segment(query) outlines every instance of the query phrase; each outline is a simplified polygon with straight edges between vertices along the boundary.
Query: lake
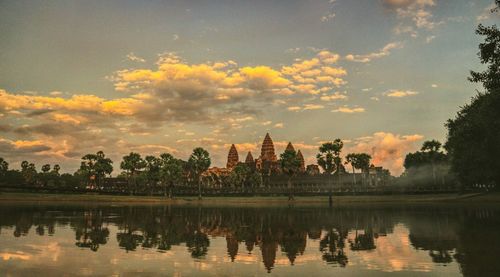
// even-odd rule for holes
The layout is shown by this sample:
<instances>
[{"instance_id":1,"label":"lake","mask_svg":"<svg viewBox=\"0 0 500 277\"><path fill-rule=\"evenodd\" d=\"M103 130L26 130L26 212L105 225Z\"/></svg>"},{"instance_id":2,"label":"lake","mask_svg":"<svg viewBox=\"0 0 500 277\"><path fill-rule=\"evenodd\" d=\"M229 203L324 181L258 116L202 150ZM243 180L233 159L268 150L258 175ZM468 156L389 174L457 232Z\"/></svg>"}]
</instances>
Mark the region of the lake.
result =
<instances>
[{"instance_id":1,"label":"lake","mask_svg":"<svg viewBox=\"0 0 500 277\"><path fill-rule=\"evenodd\" d=\"M172 206L143 206L79 204L66 205L30 204L4 204L0 204L0 276L59 276L63 275L100 276L308 276L500 276L500 207L493 205L434 205L430 204L408 205L349 205L330 208L301 206L289 207L262 205L267 207L231 207L215 206L201 207L194 205Z\"/></svg>"}]
</instances>

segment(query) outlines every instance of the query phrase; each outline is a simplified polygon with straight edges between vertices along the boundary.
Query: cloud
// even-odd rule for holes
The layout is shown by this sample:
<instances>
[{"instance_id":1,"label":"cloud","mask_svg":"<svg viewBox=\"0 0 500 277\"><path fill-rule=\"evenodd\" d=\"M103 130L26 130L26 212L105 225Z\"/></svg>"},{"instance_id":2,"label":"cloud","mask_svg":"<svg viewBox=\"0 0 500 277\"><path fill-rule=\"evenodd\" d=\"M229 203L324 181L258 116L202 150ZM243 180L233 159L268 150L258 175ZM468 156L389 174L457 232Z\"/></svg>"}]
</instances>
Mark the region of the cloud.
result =
<instances>
[{"instance_id":1,"label":"cloud","mask_svg":"<svg viewBox=\"0 0 500 277\"><path fill-rule=\"evenodd\" d=\"M486 7L482 10L481 14L476 17L476 20L479 21L484 21L488 20L493 16L497 16L495 17L500 18L500 14L498 13L492 13L492 9L493 10L497 7L495 3L492 3Z\"/></svg>"},{"instance_id":2,"label":"cloud","mask_svg":"<svg viewBox=\"0 0 500 277\"><path fill-rule=\"evenodd\" d=\"M429 43L437 37L434 35L430 35L432 36L427 36L426 39L426 43Z\"/></svg>"},{"instance_id":3,"label":"cloud","mask_svg":"<svg viewBox=\"0 0 500 277\"><path fill-rule=\"evenodd\" d=\"M436 84L431 84L432 89L433 88L437 88L439 86Z\"/></svg>"},{"instance_id":4,"label":"cloud","mask_svg":"<svg viewBox=\"0 0 500 277\"><path fill-rule=\"evenodd\" d=\"M410 135L402 135L385 132L377 132L371 136L360 139L356 139L352 146L346 147L345 153L354 152L361 152L370 154L372 157L372 163L377 166L382 166L390 170L393 175L400 175L404 170L403 165L405 156L409 152L418 150L420 142L424 137L418 134Z\"/></svg>"},{"instance_id":5,"label":"cloud","mask_svg":"<svg viewBox=\"0 0 500 277\"><path fill-rule=\"evenodd\" d=\"M321 17L320 20L323 22L327 22L334 19L336 15L334 11L334 8L337 3L336 4L336 0L331 0L329 1L330 7L330 11Z\"/></svg>"},{"instance_id":6,"label":"cloud","mask_svg":"<svg viewBox=\"0 0 500 277\"><path fill-rule=\"evenodd\" d=\"M323 101L327 101L342 100L346 100L348 98L346 94L345 93L335 92L335 93L328 95L326 94L321 96L320 99Z\"/></svg>"},{"instance_id":7,"label":"cloud","mask_svg":"<svg viewBox=\"0 0 500 277\"><path fill-rule=\"evenodd\" d=\"M327 22L333 19L336 15L334 12L330 12L332 13L329 13L321 17L321 21L323 22Z\"/></svg>"},{"instance_id":8,"label":"cloud","mask_svg":"<svg viewBox=\"0 0 500 277\"><path fill-rule=\"evenodd\" d=\"M396 34L410 33L412 37L417 37L418 33L416 29L424 29L428 31L433 30L435 27L444 23L444 21L435 21L431 12L429 9L437 5L434 0L382 0L384 6L396 13L397 17L401 20L400 24L394 30Z\"/></svg>"},{"instance_id":9,"label":"cloud","mask_svg":"<svg viewBox=\"0 0 500 277\"><path fill-rule=\"evenodd\" d=\"M124 116L131 115L138 112L141 107L141 101L131 98L120 98L111 100L107 100L94 95L74 95L70 98L42 96L38 96L18 94L11 94L0 88L0 111L25 110L32 112L39 111L44 113L52 111L62 111L82 113L97 113L105 115L122 115Z\"/></svg>"},{"instance_id":10,"label":"cloud","mask_svg":"<svg viewBox=\"0 0 500 277\"><path fill-rule=\"evenodd\" d=\"M332 110L332 112L349 113L347 114L357 113L361 113L365 112L365 109L361 107L358 107L350 108L346 106L342 107L340 107L336 109Z\"/></svg>"},{"instance_id":11,"label":"cloud","mask_svg":"<svg viewBox=\"0 0 500 277\"><path fill-rule=\"evenodd\" d=\"M372 61L374 59L378 59L390 55L392 50L397 49L403 48L404 47L403 43L399 42L392 42L387 44L381 49L377 52L361 55L357 55L349 54L345 56L345 59L349 61L365 63Z\"/></svg>"},{"instance_id":12,"label":"cloud","mask_svg":"<svg viewBox=\"0 0 500 277\"><path fill-rule=\"evenodd\" d=\"M142 63L146 62L146 60L140 57L139 57L132 52L128 54L127 53L126 58L129 60L134 62L138 62Z\"/></svg>"},{"instance_id":13,"label":"cloud","mask_svg":"<svg viewBox=\"0 0 500 277\"><path fill-rule=\"evenodd\" d=\"M276 123L274 126L274 128L284 128L284 123Z\"/></svg>"},{"instance_id":14,"label":"cloud","mask_svg":"<svg viewBox=\"0 0 500 277\"><path fill-rule=\"evenodd\" d=\"M390 97L399 98L416 95L419 93L415 91L405 90L390 90L384 94L388 97Z\"/></svg>"},{"instance_id":15,"label":"cloud","mask_svg":"<svg viewBox=\"0 0 500 277\"><path fill-rule=\"evenodd\" d=\"M323 105L317 104L305 104L302 106L291 106L286 109L289 111L294 111L296 112L301 111L312 110L316 110L323 109L324 107Z\"/></svg>"}]
</instances>

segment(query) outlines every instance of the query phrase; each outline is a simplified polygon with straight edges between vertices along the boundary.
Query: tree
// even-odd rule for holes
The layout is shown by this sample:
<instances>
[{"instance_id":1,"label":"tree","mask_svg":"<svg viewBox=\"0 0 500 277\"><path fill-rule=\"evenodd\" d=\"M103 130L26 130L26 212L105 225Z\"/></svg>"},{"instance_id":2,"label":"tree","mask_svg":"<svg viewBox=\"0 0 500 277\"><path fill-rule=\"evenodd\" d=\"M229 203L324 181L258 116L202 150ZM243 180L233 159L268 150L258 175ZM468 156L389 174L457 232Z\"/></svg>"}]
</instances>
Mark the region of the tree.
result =
<instances>
[{"instance_id":1,"label":"tree","mask_svg":"<svg viewBox=\"0 0 500 277\"><path fill-rule=\"evenodd\" d=\"M205 171L210 167L211 161L209 153L204 149L200 147L194 149L192 154L190 156L188 162L188 166L191 172L196 179L198 184L198 199L200 200L202 199L201 190L201 174Z\"/></svg>"},{"instance_id":2,"label":"tree","mask_svg":"<svg viewBox=\"0 0 500 277\"><path fill-rule=\"evenodd\" d=\"M112 160L106 157L103 151L99 151L95 154L87 154L83 156L79 172L85 176L88 182L98 187L102 186L102 181L107 174L111 174L113 170L112 164Z\"/></svg>"},{"instance_id":3,"label":"tree","mask_svg":"<svg viewBox=\"0 0 500 277\"><path fill-rule=\"evenodd\" d=\"M160 161L160 159L150 155L149 155L144 158L145 164L145 169L144 171L146 182L149 188L150 192L150 194L152 194L155 186L158 182L160 178L161 159Z\"/></svg>"},{"instance_id":4,"label":"tree","mask_svg":"<svg viewBox=\"0 0 500 277\"><path fill-rule=\"evenodd\" d=\"M36 177L37 173L36 168L34 163L30 163L27 161L22 161L21 164L21 172L25 183L29 184L30 185L34 185L36 182Z\"/></svg>"},{"instance_id":5,"label":"tree","mask_svg":"<svg viewBox=\"0 0 500 277\"><path fill-rule=\"evenodd\" d=\"M323 144L319 147L319 152L317 155L317 160L318 164L329 177L330 180L332 174L336 169L339 173L339 179L340 177L340 162L341 164L340 154L343 147L343 143L340 139L336 139L332 142L328 142ZM329 200L330 206L332 203L332 184L329 184Z\"/></svg>"},{"instance_id":6,"label":"tree","mask_svg":"<svg viewBox=\"0 0 500 277\"><path fill-rule=\"evenodd\" d=\"M160 155L161 166L160 173L160 179L164 187L164 194L167 195L167 183L169 188L168 195L171 199L173 196L173 190L174 184L178 182L182 179L183 171L183 161L179 159L174 158L170 153L164 153Z\"/></svg>"},{"instance_id":7,"label":"tree","mask_svg":"<svg viewBox=\"0 0 500 277\"><path fill-rule=\"evenodd\" d=\"M137 188L136 179L137 175L146 165L145 161L141 158L140 154L132 152L130 152L129 155L123 157L120 166L121 169L126 171L127 173L128 180L129 186L129 190L130 194L133 194ZM131 184L131 180L134 186L133 190L130 188Z\"/></svg>"},{"instance_id":8,"label":"tree","mask_svg":"<svg viewBox=\"0 0 500 277\"><path fill-rule=\"evenodd\" d=\"M251 173L250 169L246 164L240 163L234 167L229 176L229 182L236 187L244 187L246 183L248 180L249 174Z\"/></svg>"},{"instance_id":9,"label":"tree","mask_svg":"<svg viewBox=\"0 0 500 277\"><path fill-rule=\"evenodd\" d=\"M455 118L447 121L448 136L445 148L449 154L451 167L463 185L486 184L496 184L497 189L500 185L500 162L498 158L500 154L500 108L500 63L500 31L496 25L490 26L484 26L480 24L475 32L484 37L484 42L479 44L479 51L478 55L481 63L487 65L487 69L482 72L471 71L470 82L482 83L486 91L480 92L472 99L471 103L461 107ZM498 13L500 8L500 0L495 0L496 7L491 11Z\"/></svg>"},{"instance_id":10,"label":"tree","mask_svg":"<svg viewBox=\"0 0 500 277\"><path fill-rule=\"evenodd\" d=\"M436 164L435 166L436 160L437 160L439 155L443 153L440 150L442 145L439 141L435 140L431 140L429 141L425 141L421 147L421 151L424 152L428 153L432 167L433 181L435 186L436 182Z\"/></svg>"},{"instance_id":11,"label":"tree","mask_svg":"<svg viewBox=\"0 0 500 277\"><path fill-rule=\"evenodd\" d=\"M1 157L0 158L0 177L4 177L6 174L8 170L9 166L8 162L6 161Z\"/></svg>"},{"instance_id":12,"label":"tree","mask_svg":"<svg viewBox=\"0 0 500 277\"><path fill-rule=\"evenodd\" d=\"M346 162L350 164L351 164L353 173L354 186L355 184L356 186L355 169L357 169L361 170L363 178L363 185L364 183L364 178L365 180L364 174L368 171L370 164L371 156L365 153L351 153L347 155L346 156Z\"/></svg>"},{"instance_id":13,"label":"tree","mask_svg":"<svg viewBox=\"0 0 500 277\"><path fill-rule=\"evenodd\" d=\"M50 171L51 167L50 164L47 164L43 165L41 169L44 174L46 174Z\"/></svg>"},{"instance_id":14,"label":"tree","mask_svg":"<svg viewBox=\"0 0 500 277\"><path fill-rule=\"evenodd\" d=\"M60 175L59 170L60 172L60 166L57 164L56 163L53 167L52 172L55 176L59 176Z\"/></svg>"},{"instance_id":15,"label":"tree","mask_svg":"<svg viewBox=\"0 0 500 277\"><path fill-rule=\"evenodd\" d=\"M281 154L280 155L280 163L282 171L288 176L287 184L289 192L289 196L288 200L294 200L293 190L292 185L292 180L293 176L297 174L300 170L301 164L301 162L297 155L296 151L291 149L287 149Z\"/></svg>"}]
</instances>

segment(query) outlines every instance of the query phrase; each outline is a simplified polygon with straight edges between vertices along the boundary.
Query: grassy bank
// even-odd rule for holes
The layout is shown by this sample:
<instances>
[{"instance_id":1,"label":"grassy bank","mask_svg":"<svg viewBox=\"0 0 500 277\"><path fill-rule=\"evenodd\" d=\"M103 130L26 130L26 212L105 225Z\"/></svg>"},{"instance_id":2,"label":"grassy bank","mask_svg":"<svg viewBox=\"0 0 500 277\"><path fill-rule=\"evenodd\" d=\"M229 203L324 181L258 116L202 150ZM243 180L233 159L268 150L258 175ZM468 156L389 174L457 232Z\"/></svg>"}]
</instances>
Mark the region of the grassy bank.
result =
<instances>
[{"instance_id":1,"label":"grassy bank","mask_svg":"<svg viewBox=\"0 0 500 277\"><path fill-rule=\"evenodd\" d=\"M32 202L48 203L55 202L78 203L89 203L106 204L111 203L134 204L200 204L205 205L209 204L224 205L228 204L249 205L290 204L286 196L254 197L204 197L201 201L194 197L182 197L171 199L161 197L139 196L120 196L89 194L74 195L66 194L44 194L22 193L0 193L0 203L19 202ZM334 196L334 204L345 204L396 203L400 204L409 203L444 203L448 202L457 203L500 203L500 193L491 193L487 194L436 194L414 195L375 195L371 196L367 195L357 196ZM293 203L298 204L310 204L327 205L328 201L328 196L307 196L303 197L296 197Z\"/></svg>"}]
</instances>

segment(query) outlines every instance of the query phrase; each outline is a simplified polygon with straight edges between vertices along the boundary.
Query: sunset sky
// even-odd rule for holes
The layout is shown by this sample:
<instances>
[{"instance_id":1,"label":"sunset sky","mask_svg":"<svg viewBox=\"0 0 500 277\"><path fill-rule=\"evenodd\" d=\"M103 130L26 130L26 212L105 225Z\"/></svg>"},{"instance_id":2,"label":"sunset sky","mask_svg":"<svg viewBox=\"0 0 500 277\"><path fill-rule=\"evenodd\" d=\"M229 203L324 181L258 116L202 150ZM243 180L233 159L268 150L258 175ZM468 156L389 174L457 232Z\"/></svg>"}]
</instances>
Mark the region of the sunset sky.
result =
<instances>
[{"instance_id":1,"label":"sunset sky","mask_svg":"<svg viewBox=\"0 0 500 277\"><path fill-rule=\"evenodd\" d=\"M477 54L481 38L473 33L479 23L490 25L499 22L498 15L490 15L493 0L439 0L233 1L0 1L0 155L16 169L22 160L36 162L38 170L43 163L60 163L63 172L75 172L84 154L102 150L115 161L114 175L120 172L119 165L122 156L133 150L143 155L167 152L186 160L194 147L202 146L210 152L214 166L224 166L230 144L235 143L242 160L250 150L257 159L264 136L269 131L279 154L289 140L303 152L307 163L313 163L319 143L339 137L345 141L345 152L365 152L374 156L374 163L390 169L393 175L400 175L405 153L417 150L425 139L437 139L444 142L446 137L445 122L482 87L467 82L469 70L481 70Z\"/></svg>"}]
</instances>

